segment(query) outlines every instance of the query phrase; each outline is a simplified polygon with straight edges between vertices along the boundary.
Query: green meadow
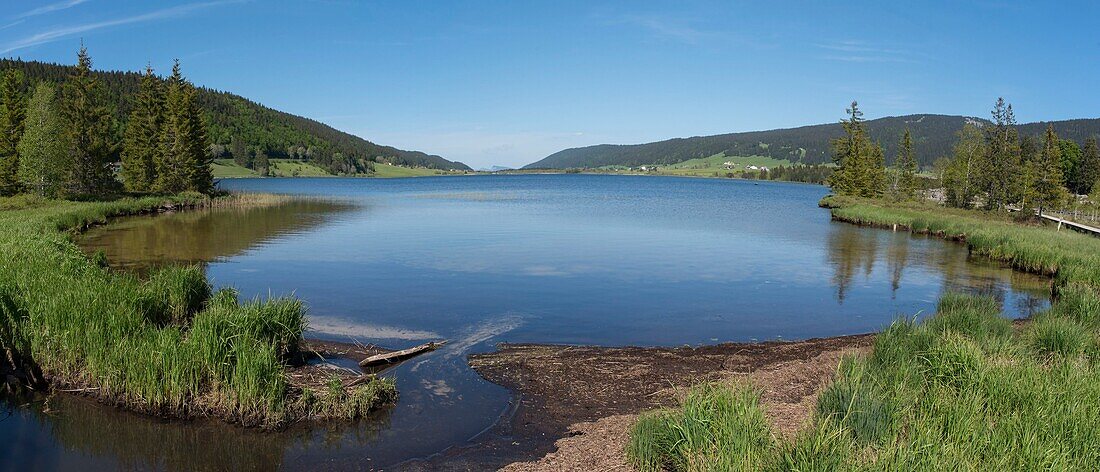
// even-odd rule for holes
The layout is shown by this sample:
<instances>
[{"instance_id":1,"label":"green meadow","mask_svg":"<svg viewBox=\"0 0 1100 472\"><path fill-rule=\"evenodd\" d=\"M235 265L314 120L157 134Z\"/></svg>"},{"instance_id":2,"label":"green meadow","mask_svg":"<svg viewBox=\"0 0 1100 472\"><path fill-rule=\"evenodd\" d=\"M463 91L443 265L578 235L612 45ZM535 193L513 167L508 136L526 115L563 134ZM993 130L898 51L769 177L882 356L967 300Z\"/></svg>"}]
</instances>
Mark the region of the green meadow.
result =
<instances>
[{"instance_id":1,"label":"green meadow","mask_svg":"<svg viewBox=\"0 0 1100 472\"><path fill-rule=\"evenodd\" d=\"M821 204L831 209L835 219L857 224L904 229L967 243L971 253L1004 262L1019 270L1052 276L1053 306L1018 326L1000 316L1000 308L992 298L948 293L941 298L936 314L921 320L900 319L878 335L871 353L844 359L831 385L821 392L812 423L793 440L780 439L770 430L759 405L759 396L750 384L713 384L697 386L685 396L680 407L645 413L634 426L627 452L634 465L642 471L669 470L711 471L747 470L1100 470L1100 238L1044 227L1019 224L1007 217L962 210L949 210L922 203L895 204L852 198L827 197Z\"/></svg>"}]
</instances>

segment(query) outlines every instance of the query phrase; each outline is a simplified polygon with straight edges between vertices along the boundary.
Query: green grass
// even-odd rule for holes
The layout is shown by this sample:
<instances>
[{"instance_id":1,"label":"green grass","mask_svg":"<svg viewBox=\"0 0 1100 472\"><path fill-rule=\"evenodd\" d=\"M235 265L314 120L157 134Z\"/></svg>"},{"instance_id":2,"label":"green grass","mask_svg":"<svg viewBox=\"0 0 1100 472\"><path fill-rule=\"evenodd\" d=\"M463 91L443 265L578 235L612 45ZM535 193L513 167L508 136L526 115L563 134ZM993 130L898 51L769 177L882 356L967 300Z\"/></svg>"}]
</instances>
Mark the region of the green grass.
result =
<instances>
[{"instance_id":1,"label":"green grass","mask_svg":"<svg viewBox=\"0 0 1100 472\"><path fill-rule=\"evenodd\" d=\"M870 355L844 359L832 384L820 393L813 425L791 442L776 441L768 451L752 453L763 459L752 466L760 470L1100 470L1100 256L1100 239L1071 232L1018 224L1001 215L944 209L919 203L895 204L853 199L829 198L822 202L841 221L887 227L898 226L967 243L971 252L997 259L1025 271L1053 275L1053 306L1019 329L1003 318L994 299L949 293L942 298L935 315L919 323L903 318L878 335ZM628 455L641 469L721 470L713 464L730 465L724 457L729 427L752 439L763 434L743 419L757 416L744 408L757 408L751 398L710 411L684 407L644 415L633 429ZM687 421L708 425L703 437L690 439L696 445L713 439L714 447L686 450L678 446L677 426ZM742 443L732 442L729 449L740 450Z\"/></svg>"},{"instance_id":2,"label":"green grass","mask_svg":"<svg viewBox=\"0 0 1100 472\"><path fill-rule=\"evenodd\" d=\"M287 159L270 159L271 165L270 172L272 177L330 177L334 176L325 170L306 161ZM374 163L375 172L369 177L391 178L415 177L451 174L455 173L436 169L404 167L381 163ZM212 165L213 172L215 178L257 178L261 176L258 172L238 165L231 159L216 159Z\"/></svg>"},{"instance_id":3,"label":"green grass","mask_svg":"<svg viewBox=\"0 0 1100 472\"><path fill-rule=\"evenodd\" d=\"M448 173L437 169L421 168L413 168L380 163L374 163L375 172L372 177L387 178L418 177L424 176L443 175Z\"/></svg>"},{"instance_id":4,"label":"green grass","mask_svg":"<svg viewBox=\"0 0 1100 472\"><path fill-rule=\"evenodd\" d=\"M109 202L64 202L25 197L0 199L0 316L0 346L5 362L41 382L83 390L103 400L145 413L181 417L212 415L247 425L277 426L311 413L287 407L297 393L289 390L285 373L287 361L296 353L305 323L301 302L289 297L238 303L236 293L228 290L213 291L199 268L168 267L145 279L104 268L101 260L87 258L69 239L70 232L108 221L109 217L146 212L163 207L257 204L274 197L233 197L212 200L197 194L171 197L128 198ZM386 389L386 385L371 383L361 389Z\"/></svg>"},{"instance_id":5,"label":"green grass","mask_svg":"<svg viewBox=\"0 0 1100 472\"><path fill-rule=\"evenodd\" d=\"M231 159L217 159L212 164L212 169L214 178L236 178L259 177L258 173L250 169L238 165Z\"/></svg>"}]
</instances>

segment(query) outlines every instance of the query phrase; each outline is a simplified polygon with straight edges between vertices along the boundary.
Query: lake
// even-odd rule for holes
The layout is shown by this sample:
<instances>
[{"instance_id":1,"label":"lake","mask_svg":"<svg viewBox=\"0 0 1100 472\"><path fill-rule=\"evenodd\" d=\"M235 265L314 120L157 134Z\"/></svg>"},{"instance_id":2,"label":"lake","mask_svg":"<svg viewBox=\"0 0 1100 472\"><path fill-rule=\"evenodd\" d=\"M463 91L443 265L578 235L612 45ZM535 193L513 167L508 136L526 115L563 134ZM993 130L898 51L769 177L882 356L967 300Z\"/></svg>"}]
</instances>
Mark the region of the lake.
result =
<instances>
[{"instance_id":1,"label":"lake","mask_svg":"<svg viewBox=\"0 0 1100 472\"><path fill-rule=\"evenodd\" d=\"M965 246L936 239L833 222L817 202L828 190L819 186L771 182L663 177L578 175L486 175L397 179L224 179L219 186L234 191L279 193L314 197L271 208L210 210L128 219L91 231L79 240L88 251L102 250L113 267L140 272L162 263L202 263L215 286L235 286L243 298L292 294L307 302L311 336L402 348L437 339L449 339L447 347L408 362L386 373L398 380L399 404L370 421L265 434L212 422L165 422L119 412L74 397L21 406L11 397L3 401L10 414L0 424L0 454L12 464L44 469L96 466L139 468L313 468L321 464L382 466L433 454L476 438L510 409L511 393L470 371L464 356L491 349L498 341L657 346L832 336L877 331L899 317L929 314L942 292L954 290L989 294L1001 301L1006 317L1023 317L1048 304L1050 280L1013 271L990 261L970 257Z\"/></svg>"}]
</instances>

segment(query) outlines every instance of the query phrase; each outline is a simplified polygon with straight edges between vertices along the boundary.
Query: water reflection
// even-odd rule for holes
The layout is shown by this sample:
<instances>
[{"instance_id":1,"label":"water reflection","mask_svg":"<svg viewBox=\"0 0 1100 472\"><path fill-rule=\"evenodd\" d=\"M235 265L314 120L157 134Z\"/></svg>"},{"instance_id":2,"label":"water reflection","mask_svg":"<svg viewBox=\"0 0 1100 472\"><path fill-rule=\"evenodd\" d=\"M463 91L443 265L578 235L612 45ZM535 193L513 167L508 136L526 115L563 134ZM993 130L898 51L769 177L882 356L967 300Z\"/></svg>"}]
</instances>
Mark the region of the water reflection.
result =
<instances>
[{"instance_id":1,"label":"water reflection","mask_svg":"<svg viewBox=\"0 0 1100 472\"><path fill-rule=\"evenodd\" d=\"M1006 266L985 258L971 257L964 244L942 244L938 239L902 232L872 231L849 225L840 224L831 228L827 243L828 264L833 268L832 282L837 302L842 305L852 290L877 290L874 280L877 270L885 270L892 299L896 299L903 287L902 280L908 272L912 286L938 280L940 294L948 292L961 292L989 296L998 301L1008 316L1025 317L1049 306L1050 278L1010 270ZM885 246L885 257L879 257L881 246Z\"/></svg>"},{"instance_id":2,"label":"water reflection","mask_svg":"<svg viewBox=\"0 0 1100 472\"><path fill-rule=\"evenodd\" d=\"M288 452L299 450L337 450L348 441L369 442L388 426L389 410L378 411L373 418L355 423L338 422L315 428L293 427L285 431L272 433L236 427L215 421L200 420L187 422L157 420L96 403L92 400L70 395L50 396L0 393L0 442L7 445L3 459L6 466L21 470L83 470L106 469L190 471L250 470L266 471L284 468L310 468Z\"/></svg>"},{"instance_id":3,"label":"water reflection","mask_svg":"<svg viewBox=\"0 0 1100 472\"><path fill-rule=\"evenodd\" d=\"M94 228L80 237L78 244L88 252L103 251L113 267L142 272L156 265L171 263L204 263L220 260L244 253L249 249L259 247L270 241L307 231L331 219L338 213L355 208L350 203L319 199L297 199L271 206L216 208L166 214L151 218L143 216L124 218L105 226Z\"/></svg>"}]
</instances>

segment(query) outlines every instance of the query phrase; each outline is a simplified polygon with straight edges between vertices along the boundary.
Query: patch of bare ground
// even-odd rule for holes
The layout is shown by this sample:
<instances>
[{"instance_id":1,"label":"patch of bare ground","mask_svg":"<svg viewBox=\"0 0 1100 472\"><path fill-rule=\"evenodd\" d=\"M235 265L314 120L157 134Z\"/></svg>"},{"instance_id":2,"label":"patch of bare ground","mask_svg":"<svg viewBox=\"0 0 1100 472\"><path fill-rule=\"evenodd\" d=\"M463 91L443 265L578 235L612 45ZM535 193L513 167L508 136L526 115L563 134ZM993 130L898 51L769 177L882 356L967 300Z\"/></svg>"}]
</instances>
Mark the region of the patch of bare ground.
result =
<instances>
[{"instance_id":1,"label":"patch of bare ground","mask_svg":"<svg viewBox=\"0 0 1100 472\"><path fill-rule=\"evenodd\" d=\"M673 405L689 385L701 382L749 381L761 391L762 403L776 434L791 436L807 423L816 403L816 394L831 378L844 354L869 350L874 335L857 335L792 342L772 342L673 348L610 348L548 345L502 345L497 352L470 356L470 365L486 379L518 391L520 402L511 422L512 445L539 451L530 444L555 440L556 449L531 462L516 462L506 465L504 471L630 470L623 451L636 415L643 410ZM460 469L452 462L447 468Z\"/></svg>"}]
</instances>

